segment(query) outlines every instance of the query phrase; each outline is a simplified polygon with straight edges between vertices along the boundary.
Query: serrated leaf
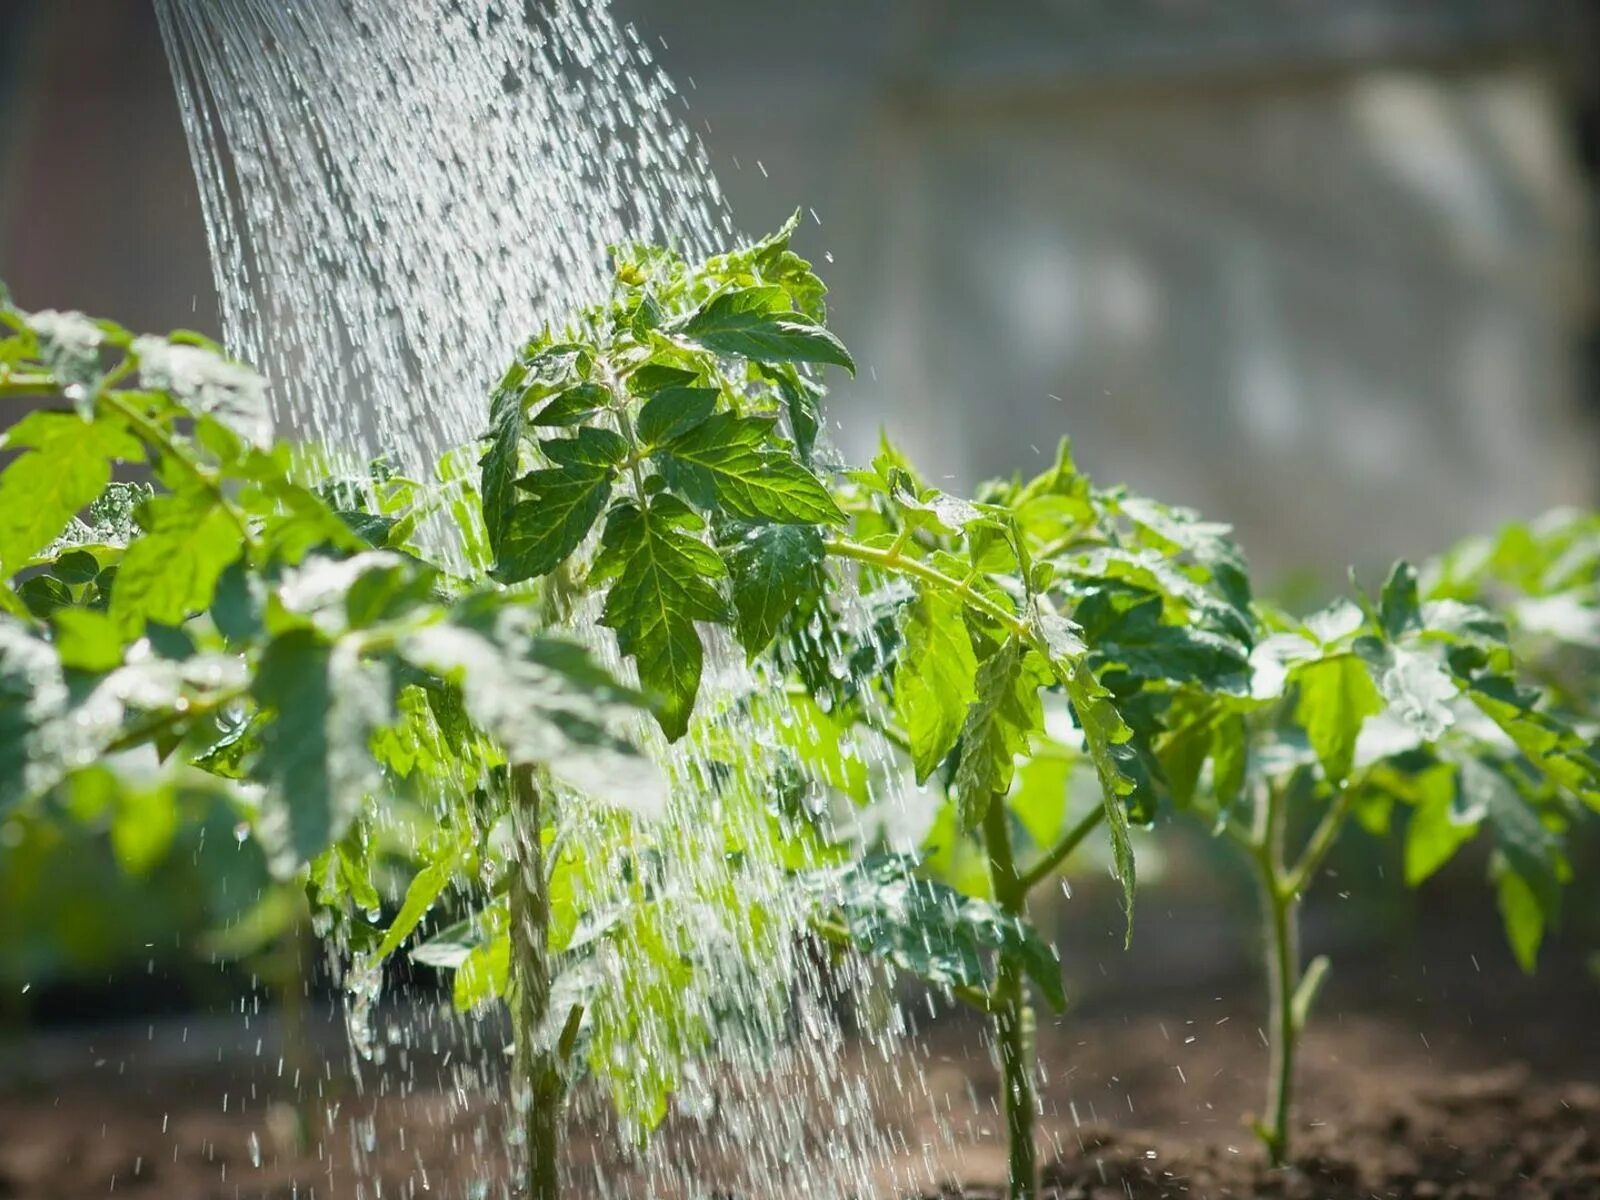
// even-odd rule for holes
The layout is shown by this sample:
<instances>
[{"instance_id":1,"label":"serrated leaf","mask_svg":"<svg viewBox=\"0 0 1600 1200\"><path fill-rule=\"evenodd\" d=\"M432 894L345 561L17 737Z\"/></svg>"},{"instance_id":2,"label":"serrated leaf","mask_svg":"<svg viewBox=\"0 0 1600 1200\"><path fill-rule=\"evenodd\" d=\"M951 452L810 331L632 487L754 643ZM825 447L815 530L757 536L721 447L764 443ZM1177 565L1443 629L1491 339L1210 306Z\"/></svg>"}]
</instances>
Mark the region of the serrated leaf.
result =
<instances>
[{"instance_id":1,"label":"serrated leaf","mask_svg":"<svg viewBox=\"0 0 1600 1200\"><path fill-rule=\"evenodd\" d=\"M822 533L814 525L760 525L747 529L722 551L732 585L736 635L751 661L772 642L788 618L808 613L822 592L825 580L823 569L824 554Z\"/></svg>"},{"instance_id":2,"label":"serrated leaf","mask_svg":"<svg viewBox=\"0 0 1600 1200\"><path fill-rule=\"evenodd\" d=\"M790 454L772 444L773 421L719 412L662 446L661 457L673 466L690 468L689 476L669 477L669 482L682 487L691 500L704 510L719 506L731 515L745 520L800 524L843 523L844 516L819 478Z\"/></svg>"},{"instance_id":3,"label":"serrated leaf","mask_svg":"<svg viewBox=\"0 0 1600 1200\"><path fill-rule=\"evenodd\" d=\"M540 442L540 449L553 463L569 466L612 467L622 464L628 456L628 445L621 435L612 430L595 427L583 427L576 430L573 437L564 439L547 439Z\"/></svg>"},{"instance_id":4,"label":"serrated leaf","mask_svg":"<svg viewBox=\"0 0 1600 1200\"><path fill-rule=\"evenodd\" d=\"M1348 778L1353 762L1356 743L1366 718L1382 710L1383 700L1363 661L1354 654L1339 653L1301 664L1294 669L1291 676L1299 688L1294 717L1304 730L1330 784L1338 785Z\"/></svg>"},{"instance_id":5,"label":"serrated leaf","mask_svg":"<svg viewBox=\"0 0 1600 1200\"><path fill-rule=\"evenodd\" d=\"M715 387L670 386L656 391L642 406L635 421L638 437L647 445L656 445L667 442L688 432L710 417L715 410L720 393Z\"/></svg>"},{"instance_id":6,"label":"serrated leaf","mask_svg":"<svg viewBox=\"0 0 1600 1200\"><path fill-rule=\"evenodd\" d=\"M914 862L904 858L878 856L846 870L826 898L837 913L854 946L861 952L883 959L937 986L987 991L992 973L985 955L996 954L1016 960L1056 1010L1066 1005L1059 960L1031 925L985 901L966 896L947 886L912 874Z\"/></svg>"},{"instance_id":7,"label":"serrated leaf","mask_svg":"<svg viewBox=\"0 0 1600 1200\"><path fill-rule=\"evenodd\" d=\"M920 784L937 768L956 743L976 695L978 664L965 623L963 603L956 597L925 587L904 610L901 628L902 646L894 674L896 717L910 740L915 774ZM981 802L987 804L987 792Z\"/></svg>"},{"instance_id":8,"label":"serrated leaf","mask_svg":"<svg viewBox=\"0 0 1600 1200\"><path fill-rule=\"evenodd\" d=\"M78 512L95 501L110 484L113 461L140 461L143 456L139 442L110 421L86 422L75 414L39 411L27 415L10 427L0 441L0 449L24 451L0 472L0 578L10 578L66 528Z\"/></svg>"},{"instance_id":9,"label":"serrated leaf","mask_svg":"<svg viewBox=\"0 0 1600 1200\"><path fill-rule=\"evenodd\" d=\"M854 363L843 344L825 328L789 308L790 298L781 286L762 286L721 292L709 299L677 328L680 335L716 353L749 359L761 363L803 363L839 365L854 374Z\"/></svg>"},{"instance_id":10,"label":"serrated leaf","mask_svg":"<svg viewBox=\"0 0 1600 1200\"><path fill-rule=\"evenodd\" d=\"M298 627L276 637L264 650L251 690L258 704L271 713L259 732L261 752L251 774L268 787L273 803L263 811L263 835L278 847L275 866L281 871L308 860L343 835L367 794L382 783L367 746L373 731L390 720L386 681L377 665L360 662L348 647L326 643L314 630Z\"/></svg>"},{"instance_id":11,"label":"serrated leaf","mask_svg":"<svg viewBox=\"0 0 1600 1200\"><path fill-rule=\"evenodd\" d=\"M1114 868L1123 889L1127 940L1131 940L1132 915L1136 878L1128 808L1138 795L1138 773L1132 770L1135 753L1130 744L1133 733L1113 704L1107 691L1084 660L1058 668L1058 675L1064 670L1069 699L1099 781L1112 841Z\"/></svg>"},{"instance_id":12,"label":"serrated leaf","mask_svg":"<svg viewBox=\"0 0 1600 1200\"><path fill-rule=\"evenodd\" d=\"M512 583L548 574L568 559L585 540L609 501L615 473L613 466L575 463L532 471L517 482L518 489L530 493L530 498L516 502L501 533L494 576L502 582Z\"/></svg>"},{"instance_id":13,"label":"serrated leaf","mask_svg":"<svg viewBox=\"0 0 1600 1200\"><path fill-rule=\"evenodd\" d=\"M1379 606L1380 623L1387 638L1394 642L1406 633L1422 628L1422 617L1418 596L1417 573L1411 564L1402 560L1395 564L1381 590Z\"/></svg>"},{"instance_id":14,"label":"serrated leaf","mask_svg":"<svg viewBox=\"0 0 1600 1200\"><path fill-rule=\"evenodd\" d=\"M401 641L399 652L405 661L459 688L461 701L475 725L495 738L507 760L515 764L543 764L554 777L599 801L621 807L647 818L659 815L666 805L668 789L665 775L651 759L638 753L618 732L636 714L643 698L623 687L578 645L533 634L530 614L522 607L505 607L475 628L452 620L420 629Z\"/></svg>"},{"instance_id":15,"label":"serrated leaf","mask_svg":"<svg viewBox=\"0 0 1600 1200\"><path fill-rule=\"evenodd\" d=\"M514 482L520 474L521 448L525 419L524 402L527 367L518 362L510 368L493 395L491 403L490 426L487 448L481 460L480 489L484 521L491 547L498 557L502 537L510 521L514 500Z\"/></svg>"},{"instance_id":16,"label":"serrated leaf","mask_svg":"<svg viewBox=\"0 0 1600 1200\"><path fill-rule=\"evenodd\" d=\"M1042 730L1043 721L1039 690L1051 677L1036 655L1012 636L977 666L973 698L961 727L959 753L952 786L960 806L963 822L969 829L980 823L992 796L1005 794L1012 782L1016 755L1027 752L1030 737Z\"/></svg>"},{"instance_id":17,"label":"serrated leaf","mask_svg":"<svg viewBox=\"0 0 1600 1200\"><path fill-rule=\"evenodd\" d=\"M699 686L704 655L695 621L728 623L729 613L718 584L727 571L714 550L687 531L700 523L682 501L660 494L641 504L630 502L615 506L608 518L595 570L603 578L611 580L600 621L617 633L622 652L635 660L642 686L658 700L658 720L670 741L685 734Z\"/></svg>"},{"instance_id":18,"label":"serrated leaf","mask_svg":"<svg viewBox=\"0 0 1600 1200\"><path fill-rule=\"evenodd\" d=\"M1520 687L1512 679L1502 676L1481 676L1463 681L1468 696L1482 712L1495 722L1536 767L1558 784L1582 797L1593 807L1600 808L1600 759L1575 731L1555 717L1537 707L1540 698L1538 692Z\"/></svg>"},{"instance_id":19,"label":"serrated leaf","mask_svg":"<svg viewBox=\"0 0 1600 1200\"><path fill-rule=\"evenodd\" d=\"M544 427L564 427L576 425L595 416L611 402L611 393L604 386L593 383L581 383L560 392L527 421L528 425Z\"/></svg>"},{"instance_id":20,"label":"serrated leaf","mask_svg":"<svg viewBox=\"0 0 1600 1200\"><path fill-rule=\"evenodd\" d=\"M220 575L243 551L242 533L230 514L209 494L197 491L153 498L146 506L147 532L130 543L120 562L109 610L111 616L125 631L138 632L147 621L176 626L211 605Z\"/></svg>"}]
</instances>

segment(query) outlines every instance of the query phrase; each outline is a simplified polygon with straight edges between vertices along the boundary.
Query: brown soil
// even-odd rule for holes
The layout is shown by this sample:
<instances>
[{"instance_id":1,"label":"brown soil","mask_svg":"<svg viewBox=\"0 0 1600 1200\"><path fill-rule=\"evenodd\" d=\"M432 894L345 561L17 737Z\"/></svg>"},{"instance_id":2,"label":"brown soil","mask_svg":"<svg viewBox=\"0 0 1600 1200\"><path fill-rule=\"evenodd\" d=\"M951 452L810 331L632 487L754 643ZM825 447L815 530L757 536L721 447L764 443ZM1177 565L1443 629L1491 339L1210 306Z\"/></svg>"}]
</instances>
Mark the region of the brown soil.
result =
<instances>
[{"instance_id":1,"label":"brown soil","mask_svg":"<svg viewBox=\"0 0 1600 1200\"><path fill-rule=\"evenodd\" d=\"M1435 1197L1444 1200L1600 1200L1600 1086L1543 1077L1523 1064L1483 1069L1471 1037L1442 1035L1429 1044L1395 1018L1335 1018L1307 1035L1295 1168L1271 1172L1241 1118L1254 1100L1265 1058L1251 1022L1214 1012L1207 1017L1088 1017L1040 1031L1041 1055L1048 1078L1042 1092L1047 1194L1060 1200L1134 1200L1269 1197L1279 1200L1360 1200ZM97 1070L0 1094L0 1196L10 1200L72 1200L113 1195L166 1200L419 1197L469 1195L468 1181L503 1178L505 1152L483 1142L482 1106L433 1089L406 1097L348 1096L314 1150L294 1152L292 1110L252 1099L261 1089L231 1082L213 1065L200 1071L117 1073L114 1059ZM976 1026L951 1020L934 1026L925 1042L927 1091L934 1103L887 1104L881 1118L911 1147L946 1144L930 1170L906 1160L895 1175L939 1197L997 1198L1004 1165L993 1080ZM588 1160L596 1146L579 1131L572 1151Z\"/></svg>"},{"instance_id":2,"label":"brown soil","mask_svg":"<svg viewBox=\"0 0 1600 1200\"><path fill-rule=\"evenodd\" d=\"M1272 1172L1245 1121L1261 1105L1267 1062L1255 976L1204 967L1229 960L1204 909L1152 914L1142 929L1146 954L1123 956L1117 936L1066 946L1077 1010L1039 1028L1041 1140L1050 1200L1195 1200L1259 1197L1275 1200L1600 1200L1600 994L1577 956L1549 959L1533 980L1510 968L1497 931L1472 919L1464 933L1447 923L1387 951L1336 950L1337 971L1302 1043L1293 1168ZM0 1200L397 1200L485 1196L471 1186L505 1178L507 1153L490 1103L437 1061L403 1067L418 1089L403 1098L381 1073L358 1095L342 1077L345 1052L334 1037L319 1068L338 1100L310 1149L295 1149L292 1110L272 1103L279 1087L271 1035L232 1017L192 1032L158 1025L114 1035L64 1031L0 1053ZM1005 1168L996 1079L978 1022L942 1017L920 1035L921 1087L907 1090L883 1075L877 1121L907 1153L870 1190L875 1200L903 1194L996 1198ZM573 1198L642 1196L614 1155L611 1131L572 1130ZM712 1183L737 1177L690 1120L670 1119L662 1145ZM821 1153L835 1130L823 1108L809 1134Z\"/></svg>"}]
</instances>

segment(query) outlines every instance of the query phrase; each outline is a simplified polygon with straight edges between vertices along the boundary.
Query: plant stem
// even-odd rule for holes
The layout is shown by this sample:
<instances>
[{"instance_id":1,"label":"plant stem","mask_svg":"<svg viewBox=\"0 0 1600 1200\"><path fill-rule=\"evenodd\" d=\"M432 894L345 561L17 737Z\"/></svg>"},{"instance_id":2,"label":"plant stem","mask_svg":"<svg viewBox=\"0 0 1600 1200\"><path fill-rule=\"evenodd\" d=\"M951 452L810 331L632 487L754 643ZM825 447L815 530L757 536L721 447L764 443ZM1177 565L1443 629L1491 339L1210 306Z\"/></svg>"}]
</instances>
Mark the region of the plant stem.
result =
<instances>
[{"instance_id":1,"label":"plant stem","mask_svg":"<svg viewBox=\"0 0 1600 1200\"><path fill-rule=\"evenodd\" d=\"M549 1010L551 982L548 948L549 898L542 843L542 796L531 765L513 768L512 812L518 851L513 867L510 890L512 1014L514 1034L514 1080L518 1103L523 1106L523 1130L526 1155L525 1192L526 1200L559 1200L558 1162L559 1118L563 1087L554 1047L540 1044Z\"/></svg>"},{"instance_id":2,"label":"plant stem","mask_svg":"<svg viewBox=\"0 0 1600 1200\"><path fill-rule=\"evenodd\" d=\"M1284 884L1287 872L1284 861L1286 795L1282 789L1266 785L1258 796L1249 846L1262 914L1267 965L1270 1057L1267 1100L1264 1118L1255 1127L1274 1166L1280 1166L1288 1159L1296 1045L1298 1030L1294 1015L1294 999L1299 983L1298 896Z\"/></svg>"},{"instance_id":3,"label":"plant stem","mask_svg":"<svg viewBox=\"0 0 1600 1200\"><path fill-rule=\"evenodd\" d=\"M1027 985L1020 965L1012 956L998 954L995 983L990 998L1001 1073L1008 1146L1008 1200L1033 1200L1038 1194L1038 1165L1034 1140L1035 1104L1032 1041L1034 1015L1027 998ZM996 903L1007 914L1025 920L1027 913L1027 890L1016 866L1004 796L997 794L991 797L983 819L983 832Z\"/></svg>"},{"instance_id":4,"label":"plant stem","mask_svg":"<svg viewBox=\"0 0 1600 1200\"><path fill-rule=\"evenodd\" d=\"M1042 649L1047 660L1052 658L1049 649L1029 623L997 602L972 588L970 584L946 574L920 560L903 556L898 545L879 549L841 538L828 538L823 545L827 554L911 576L960 598L971 608L993 619L1009 632Z\"/></svg>"},{"instance_id":5,"label":"plant stem","mask_svg":"<svg viewBox=\"0 0 1600 1200\"><path fill-rule=\"evenodd\" d=\"M1270 1021L1273 1029L1267 1100L1267 1123L1259 1130L1274 1166L1281 1166L1288 1158L1290 1150L1290 1122L1297 1043L1299 1030L1294 1013L1294 998L1300 985L1298 901L1292 896L1284 894L1266 872L1260 870L1257 877L1267 938Z\"/></svg>"},{"instance_id":6,"label":"plant stem","mask_svg":"<svg viewBox=\"0 0 1600 1200\"><path fill-rule=\"evenodd\" d=\"M1021 876L1021 885L1026 893L1051 876L1076 849L1099 825L1107 816L1104 804L1098 804L1071 829L1046 853Z\"/></svg>"}]
</instances>

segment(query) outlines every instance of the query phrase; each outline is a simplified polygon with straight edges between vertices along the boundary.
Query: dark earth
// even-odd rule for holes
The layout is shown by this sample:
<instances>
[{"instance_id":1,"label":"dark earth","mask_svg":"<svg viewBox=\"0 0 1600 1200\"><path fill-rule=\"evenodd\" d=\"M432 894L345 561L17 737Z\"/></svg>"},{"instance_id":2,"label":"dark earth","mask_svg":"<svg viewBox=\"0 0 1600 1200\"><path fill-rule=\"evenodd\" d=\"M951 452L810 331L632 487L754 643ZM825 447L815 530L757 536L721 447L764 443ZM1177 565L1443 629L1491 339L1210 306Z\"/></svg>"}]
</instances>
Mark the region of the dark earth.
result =
<instances>
[{"instance_id":1,"label":"dark earth","mask_svg":"<svg viewBox=\"0 0 1600 1200\"><path fill-rule=\"evenodd\" d=\"M1058 1200L1260 1197L1282 1200L1600 1200L1600 991L1581 944L1556 945L1533 979L1516 972L1493 923L1492 902L1481 897L1415 914L1361 913L1355 922L1307 921L1308 952L1332 951L1337 968L1304 1041L1292 1169L1271 1171L1244 1120L1261 1106L1266 1063L1258 985L1233 927L1206 900L1168 911L1146 903L1132 953L1122 954L1120 929L1082 920L1062 929L1075 1009L1063 1020L1040 1016L1045 1194ZM296 1149L292 1108L277 1099L272 1050L252 1052L261 1021L246 1034L235 1015L181 1038L177 1019L110 1030L59 1029L22 1045L0 1043L0 1196L7 1200L80 1200L106 1196L151 1200L382 1200L474 1196L468 1181L503 1171L504 1148L484 1144L481 1104L438 1088L400 1098L382 1084L343 1094L322 1136ZM978 1022L945 1016L920 1032L928 1095L887 1098L877 1119L909 1149L898 1176L929 1197L999 1198L1004 1169L996 1084ZM576 1198L597 1192L585 1163L608 1153L609 1136L578 1128L571 1139ZM673 1153L692 1153L712 1188L718 1176L715 1148L696 1144L693 1121L674 1117L663 1132ZM364 1176L351 1167L368 1118L377 1136ZM1383 943L1347 941L1341 928L1367 926L1385 920ZM337 1077L347 1059L336 1037L327 1039L327 1072ZM924 1167L923 1147L943 1145L946 1130L955 1144ZM609 1172L613 1195L628 1195L625 1169ZM817 1114L817 1145L830 1136L831 1119ZM897 1191L886 1177L873 1200Z\"/></svg>"}]
</instances>

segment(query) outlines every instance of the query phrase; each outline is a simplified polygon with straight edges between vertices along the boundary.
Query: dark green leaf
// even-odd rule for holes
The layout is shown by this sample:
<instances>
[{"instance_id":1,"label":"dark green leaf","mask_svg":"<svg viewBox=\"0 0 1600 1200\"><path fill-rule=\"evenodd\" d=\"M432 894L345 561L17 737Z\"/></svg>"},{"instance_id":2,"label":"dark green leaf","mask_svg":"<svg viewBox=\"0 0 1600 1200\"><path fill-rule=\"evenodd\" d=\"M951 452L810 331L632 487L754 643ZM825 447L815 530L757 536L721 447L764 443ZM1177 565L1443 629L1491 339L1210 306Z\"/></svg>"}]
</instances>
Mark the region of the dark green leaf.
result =
<instances>
[{"instance_id":1,"label":"dark green leaf","mask_svg":"<svg viewBox=\"0 0 1600 1200\"><path fill-rule=\"evenodd\" d=\"M959 755L952 785L961 809L963 823L970 828L980 823L992 796L1005 794L1013 780L1015 756L1027 752L1030 737L1042 730L1042 709L1038 690L1050 681L1049 670L1036 655L1012 636L976 667L975 695L960 731Z\"/></svg>"},{"instance_id":2,"label":"dark green leaf","mask_svg":"<svg viewBox=\"0 0 1600 1200\"><path fill-rule=\"evenodd\" d=\"M663 455L671 464L689 468L690 474L669 480L684 489L698 506L708 508L718 502L729 514L747 520L799 524L842 523L843 516L824 485L806 466L769 441L773 436L772 421L761 418L745 418L719 412L665 445Z\"/></svg>"},{"instance_id":3,"label":"dark green leaf","mask_svg":"<svg viewBox=\"0 0 1600 1200\"><path fill-rule=\"evenodd\" d=\"M529 419L528 424L532 426L555 426L564 427L576 425L593 417L610 403L611 395L608 389L601 385L593 383L581 383L558 394Z\"/></svg>"},{"instance_id":4,"label":"dark green leaf","mask_svg":"<svg viewBox=\"0 0 1600 1200\"><path fill-rule=\"evenodd\" d=\"M512 583L546 574L560 566L584 540L609 501L615 471L611 465L589 465L580 463L535 470L518 481L518 487L532 495L516 504L502 533L494 574L501 582Z\"/></svg>"},{"instance_id":5,"label":"dark green leaf","mask_svg":"<svg viewBox=\"0 0 1600 1200\"><path fill-rule=\"evenodd\" d=\"M854 374L854 362L837 338L820 325L791 310L789 294L780 286L763 286L723 292L712 297L680 326L681 335L716 353L767 363L807 363L839 365Z\"/></svg>"},{"instance_id":6,"label":"dark green leaf","mask_svg":"<svg viewBox=\"0 0 1600 1200\"><path fill-rule=\"evenodd\" d=\"M736 633L751 661L769 645L789 617L809 614L825 583L823 537L815 525L757 525L742 531L733 543L724 547L723 554L731 578Z\"/></svg>"},{"instance_id":7,"label":"dark green leaf","mask_svg":"<svg viewBox=\"0 0 1600 1200\"><path fill-rule=\"evenodd\" d=\"M695 621L727 622L729 614L719 586L726 569L717 554L694 534L700 520L676 498L660 494L641 505L629 501L611 509L594 572L610 582L600 622L616 631L623 652L636 660L641 685L658 700L658 720L670 740L685 734L697 692L704 657Z\"/></svg>"},{"instance_id":8,"label":"dark green leaf","mask_svg":"<svg viewBox=\"0 0 1600 1200\"><path fill-rule=\"evenodd\" d=\"M277 855L279 870L307 861L342 836L366 795L380 782L367 745L372 732L389 719L386 687L374 666L360 663L322 640L312 629L298 628L277 636L264 651L252 687L253 696L270 718L259 728L260 754L251 774L268 787L272 804L263 813L264 835L288 852Z\"/></svg>"},{"instance_id":9,"label":"dark green leaf","mask_svg":"<svg viewBox=\"0 0 1600 1200\"><path fill-rule=\"evenodd\" d=\"M196 612L210 607L221 572L242 553L242 534L229 512L208 493L197 491L156 497L146 504L147 533L132 542L121 559L109 612L128 631L138 631L147 620L169 625L180 625Z\"/></svg>"},{"instance_id":10,"label":"dark green leaf","mask_svg":"<svg viewBox=\"0 0 1600 1200\"><path fill-rule=\"evenodd\" d=\"M715 409L720 393L716 388L673 386L656 391L640 409L636 425L639 438L647 445L658 445L686 433L711 416Z\"/></svg>"},{"instance_id":11,"label":"dark green leaf","mask_svg":"<svg viewBox=\"0 0 1600 1200\"><path fill-rule=\"evenodd\" d=\"M1416 571L1410 564L1402 560L1395 564L1381 591L1379 609L1380 619L1386 638L1396 641L1404 634L1422 627L1421 609L1419 604Z\"/></svg>"}]
</instances>

